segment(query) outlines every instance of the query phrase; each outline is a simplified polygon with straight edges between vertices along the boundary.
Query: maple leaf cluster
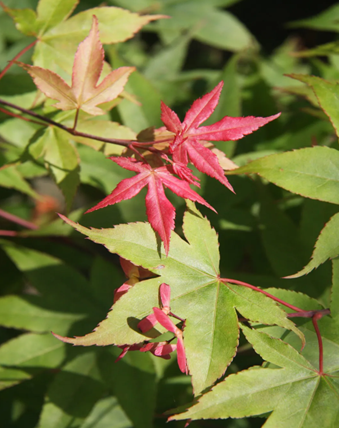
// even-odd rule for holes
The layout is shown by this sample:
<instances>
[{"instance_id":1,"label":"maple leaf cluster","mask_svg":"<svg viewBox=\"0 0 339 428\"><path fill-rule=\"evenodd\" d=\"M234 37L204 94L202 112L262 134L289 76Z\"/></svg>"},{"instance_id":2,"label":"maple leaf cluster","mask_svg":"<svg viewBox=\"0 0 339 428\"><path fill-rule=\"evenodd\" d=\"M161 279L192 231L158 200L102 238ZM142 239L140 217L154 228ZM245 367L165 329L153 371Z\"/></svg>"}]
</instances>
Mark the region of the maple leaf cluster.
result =
<instances>
[{"instance_id":1,"label":"maple leaf cluster","mask_svg":"<svg viewBox=\"0 0 339 428\"><path fill-rule=\"evenodd\" d=\"M178 196L206 206L215 211L199 194L190 188L191 184L200 187L199 180L188 166L190 162L200 171L218 180L230 190L234 191L225 174L221 163L225 163L225 156L214 147L211 141L222 141L237 140L275 119L279 114L264 118L260 117L225 117L212 125L201 126L212 114L218 103L223 84L221 81L213 90L194 102L182 122L174 111L161 102L161 119L165 126L155 131L154 141L144 142L132 141L125 143L128 149L123 157L110 157L111 160L123 168L137 173L134 177L122 180L109 196L86 212L90 212L131 198L137 195L144 187L149 186L146 198L146 211L150 224L163 242L166 256L169 252L171 232L174 228L175 208L167 198L164 189L168 188ZM92 27L88 36L80 43L74 59L71 87L60 76L49 70L20 63L30 74L38 88L48 97L59 101L54 106L63 110L82 110L91 115L99 115L105 113L98 105L112 101L120 95L134 67L121 67L112 71L98 84L104 64L104 52L99 35L98 19L94 15ZM75 116L74 131L76 126L77 115Z\"/></svg>"}]
</instances>

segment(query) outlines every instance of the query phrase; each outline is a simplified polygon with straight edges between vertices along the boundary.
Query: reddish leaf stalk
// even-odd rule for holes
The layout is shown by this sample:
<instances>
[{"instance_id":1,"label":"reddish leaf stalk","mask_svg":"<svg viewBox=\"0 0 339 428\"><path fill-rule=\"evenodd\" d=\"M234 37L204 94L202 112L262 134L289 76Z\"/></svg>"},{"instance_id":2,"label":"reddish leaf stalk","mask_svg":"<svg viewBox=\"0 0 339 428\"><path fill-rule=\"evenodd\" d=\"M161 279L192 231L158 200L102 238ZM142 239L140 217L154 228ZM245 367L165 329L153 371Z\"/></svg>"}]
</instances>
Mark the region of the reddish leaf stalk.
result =
<instances>
[{"instance_id":1,"label":"reddish leaf stalk","mask_svg":"<svg viewBox=\"0 0 339 428\"><path fill-rule=\"evenodd\" d=\"M134 143L131 143L128 147L132 152L144 162L147 163L147 161L141 153L140 154L136 148L135 149Z\"/></svg>"},{"instance_id":2,"label":"reddish leaf stalk","mask_svg":"<svg viewBox=\"0 0 339 428\"><path fill-rule=\"evenodd\" d=\"M79 113L79 109L77 109L76 112L74 120L74 122L73 126L72 131L75 132L78 120Z\"/></svg>"},{"instance_id":3,"label":"reddish leaf stalk","mask_svg":"<svg viewBox=\"0 0 339 428\"><path fill-rule=\"evenodd\" d=\"M324 374L323 369L323 344L321 335L317 321L322 318L325 314L319 312L315 314L314 314L312 318L312 322L317 336L318 341L319 353L319 375L321 376Z\"/></svg>"},{"instance_id":4,"label":"reddish leaf stalk","mask_svg":"<svg viewBox=\"0 0 339 428\"><path fill-rule=\"evenodd\" d=\"M23 219L0 209L0 217L2 217L12 222L24 227L28 229L34 230L38 229L38 226L37 225L33 223Z\"/></svg>"},{"instance_id":5,"label":"reddish leaf stalk","mask_svg":"<svg viewBox=\"0 0 339 428\"><path fill-rule=\"evenodd\" d=\"M8 65L4 68L0 74L0 79L3 77L8 70L15 62L18 58L30 49L36 44L38 40L34 40L34 41L20 51L13 59L9 61Z\"/></svg>"},{"instance_id":6,"label":"reddish leaf stalk","mask_svg":"<svg viewBox=\"0 0 339 428\"><path fill-rule=\"evenodd\" d=\"M261 289L252 285L238 280L226 278L221 278L220 280L225 283L229 282L237 285L241 285L259 292L265 295L275 301L297 312L301 313L306 312L301 309L284 301Z\"/></svg>"}]
</instances>

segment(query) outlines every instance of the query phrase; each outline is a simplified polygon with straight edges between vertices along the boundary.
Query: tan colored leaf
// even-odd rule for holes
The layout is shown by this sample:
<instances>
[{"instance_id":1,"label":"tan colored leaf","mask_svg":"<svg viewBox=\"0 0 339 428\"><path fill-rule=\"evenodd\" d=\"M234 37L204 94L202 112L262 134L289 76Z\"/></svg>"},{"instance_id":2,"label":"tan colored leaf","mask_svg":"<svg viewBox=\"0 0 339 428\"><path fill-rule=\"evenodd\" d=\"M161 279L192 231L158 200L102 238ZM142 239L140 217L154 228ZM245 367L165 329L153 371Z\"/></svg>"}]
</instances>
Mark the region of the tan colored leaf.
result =
<instances>
[{"instance_id":1,"label":"tan colored leaf","mask_svg":"<svg viewBox=\"0 0 339 428\"><path fill-rule=\"evenodd\" d=\"M96 16L93 16L92 27L88 36L79 45L74 61L72 75L72 85L71 87L58 75L52 71L35 66L30 66L22 63L18 63L29 72L38 88L48 97L60 101L54 106L63 110L67 110L80 109L92 115L100 115L105 113L102 109L98 108L97 105L109 102L118 97L122 92L130 74L136 68L132 67L121 67L112 71L97 86L103 68L104 60L104 51L99 37L98 22Z\"/></svg>"}]
</instances>

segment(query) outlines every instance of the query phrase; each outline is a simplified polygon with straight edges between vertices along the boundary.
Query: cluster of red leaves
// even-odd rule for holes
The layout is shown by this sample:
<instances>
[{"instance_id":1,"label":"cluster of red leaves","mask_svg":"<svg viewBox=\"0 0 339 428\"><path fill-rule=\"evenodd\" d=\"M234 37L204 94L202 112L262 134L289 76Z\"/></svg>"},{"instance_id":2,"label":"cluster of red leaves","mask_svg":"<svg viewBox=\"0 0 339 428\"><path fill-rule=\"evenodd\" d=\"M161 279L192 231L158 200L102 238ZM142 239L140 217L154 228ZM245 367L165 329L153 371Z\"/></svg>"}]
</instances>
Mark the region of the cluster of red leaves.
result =
<instances>
[{"instance_id":1,"label":"cluster of red leaves","mask_svg":"<svg viewBox=\"0 0 339 428\"><path fill-rule=\"evenodd\" d=\"M223 84L221 81L212 91L194 102L181 123L176 113L163 103L161 105L161 117L169 137L167 143L162 150L148 148L147 156L143 156L136 149L146 143L130 145L140 158L141 162L131 157L110 157L110 159L125 169L136 172L136 176L121 181L111 194L87 212L93 211L131 198L137 195L143 187L148 186L148 190L146 198L146 210L149 221L152 227L159 235L164 244L166 254L168 254L170 243L170 235L174 227L175 209L165 195L164 188L168 188L180 197L202 204L215 211L203 198L190 188L190 183L200 187L197 179L187 165L190 161L198 170L218 180L233 192L233 188L226 178L217 156L211 149L205 146L211 141L220 141L237 140L250 133L278 117L280 114L264 118L251 116L234 118L226 116L221 120L209 126L200 126L213 112L218 103ZM174 174L178 175L180 179L175 177ZM163 132L164 128L158 131Z\"/></svg>"}]
</instances>

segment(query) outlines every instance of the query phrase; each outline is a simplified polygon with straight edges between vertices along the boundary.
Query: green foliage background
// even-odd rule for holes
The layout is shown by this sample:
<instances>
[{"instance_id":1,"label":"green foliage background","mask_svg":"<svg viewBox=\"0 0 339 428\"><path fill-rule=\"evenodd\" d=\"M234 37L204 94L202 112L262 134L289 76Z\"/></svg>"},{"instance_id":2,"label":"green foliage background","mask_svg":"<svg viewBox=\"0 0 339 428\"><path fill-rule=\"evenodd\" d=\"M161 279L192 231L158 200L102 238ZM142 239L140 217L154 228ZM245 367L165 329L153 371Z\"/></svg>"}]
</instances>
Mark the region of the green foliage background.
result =
<instances>
[{"instance_id":1,"label":"green foliage background","mask_svg":"<svg viewBox=\"0 0 339 428\"><path fill-rule=\"evenodd\" d=\"M338 256L337 208L338 200L338 142L337 83L339 72L338 44L337 40L339 5L315 18L296 21L292 28L305 28L304 32L295 30L278 46L264 43L237 18L236 11L254 9L251 1L223 0L109 0L107 4L146 14L163 14L173 17L148 24L132 38L125 42L124 17L107 28L106 59L113 68L130 64L137 67L126 86L127 96L104 116L90 122L84 120L81 130L106 137L131 138L146 127L160 127L160 99L169 104L182 117L194 100L213 88L222 79L225 83L219 105L207 124L226 116L268 116L282 111L281 117L267 126L237 142L219 143L217 147L243 169L228 178L237 192L234 196L211 178L201 175L201 195L218 211L218 215L201 208L219 235L222 277L236 278L262 288L277 287L284 296L292 296L291 289L317 299L311 304L329 307L332 275L330 258ZM85 215L85 211L111 192L118 182L131 175L105 158L111 154L119 154L120 148L92 141L66 138L61 131L50 130L45 135L37 124L10 117L0 111L0 162L5 168L0 169L0 209L34 223L39 229L27 230L0 217L1 240L0 355L0 426L8 428L61 428L68 427L94 428L165 427L164 411L192 402L191 379L180 374L174 357L168 363L145 354L131 352L117 364L113 363L121 350L113 347L74 348L55 339L49 331L68 336L87 334L105 317L113 302L113 291L125 281L118 258L81 236L57 217L55 211L68 213L69 218L87 227L104 228L119 224L146 220L143 194L117 205ZM15 64L0 81L0 98L51 117L70 126L75 113L56 112L49 102L43 104L28 74ZM34 38L20 33L6 13L0 11L0 69ZM67 33L64 41L60 35L51 41L46 37L35 51L36 59L66 73L73 41ZM241 334L240 351L226 373L235 373L263 362ZM193 421L192 427L256 428L263 425L265 419L259 418ZM268 168L263 157L303 148L287 167L297 173L290 183L275 171L273 159L281 166L281 157L270 159ZM318 246L306 276L281 279L301 271L309 262L317 238L327 222L327 235L333 239L325 248ZM182 236L181 225L185 202L174 196L168 195L177 210L177 233ZM52 195L54 206L44 213L37 203L37 194ZM3 1L10 8L36 8L37 1ZM99 2L82 0L74 13L99 6ZM316 359L316 339L307 337L315 350L305 350L308 360ZM330 176L314 174L313 159ZM29 50L19 60L30 64L33 54ZM323 193L323 184L331 179L334 187ZM184 427L184 421L172 421L171 426ZM328 338L336 351L338 339ZM303 183L300 172L312 176ZM15 237L5 236L8 230L17 232ZM33 22L28 13L23 22ZM307 19L310 12L305 10L302 17ZM333 160L333 174L328 165ZM138 100L141 104L132 103L130 98ZM311 33L314 41L308 47Z\"/></svg>"}]
</instances>

